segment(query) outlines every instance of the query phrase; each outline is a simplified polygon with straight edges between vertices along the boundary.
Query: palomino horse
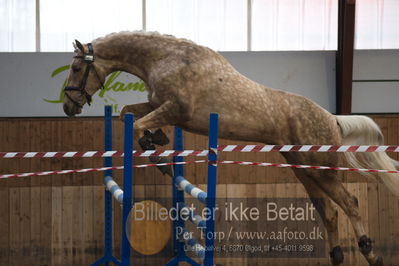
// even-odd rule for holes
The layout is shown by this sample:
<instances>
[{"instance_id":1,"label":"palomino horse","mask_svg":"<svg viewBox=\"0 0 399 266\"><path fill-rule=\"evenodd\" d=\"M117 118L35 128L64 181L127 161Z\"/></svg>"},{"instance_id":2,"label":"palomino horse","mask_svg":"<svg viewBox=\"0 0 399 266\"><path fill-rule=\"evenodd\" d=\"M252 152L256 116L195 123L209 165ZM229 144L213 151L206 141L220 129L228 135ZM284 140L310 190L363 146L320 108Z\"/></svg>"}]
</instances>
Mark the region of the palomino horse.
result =
<instances>
[{"instance_id":1,"label":"palomino horse","mask_svg":"<svg viewBox=\"0 0 399 266\"><path fill-rule=\"evenodd\" d=\"M169 125L176 125L191 132L207 134L209 112L217 112L220 117L219 133L221 138L280 145L287 144L303 144L332 145L350 144L379 145L383 143L383 137L379 128L371 119L363 116L334 116L312 101L301 96L268 88L253 81L240 74L219 54L208 48L197 45L190 41L155 33L135 32L122 32L111 34L95 40L90 44L83 45L76 40L75 49L76 55L72 63L64 98L64 111L69 116L79 114L84 104L89 103L93 94L100 89L107 75L115 71L124 71L135 75L144 81L148 90L148 102L124 107L122 113L131 112L139 117L134 126L136 135L143 136L145 129L154 129ZM339 265L343 263L343 252L339 244L337 225L337 211L332 202L337 203L344 211L351 221L358 240L360 250L370 265L382 265L382 258L373 252L371 239L367 236L360 216L357 198L349 194L337 177L336 171L320 171L308 169L294 169L295 174L303 184L311 199L318 198L324 201L318 208L326 228L331 250L330 254L332 264ZM349 153L344 155L349 164L356 167L395 170L396 163L384 153ZM335 153L282 153L289 163L335 166L340 162L340 156ZM395 195L399 195L399 177L395 174L385 174L374 178L385 183Z\"/></svg>"}]
</instances>

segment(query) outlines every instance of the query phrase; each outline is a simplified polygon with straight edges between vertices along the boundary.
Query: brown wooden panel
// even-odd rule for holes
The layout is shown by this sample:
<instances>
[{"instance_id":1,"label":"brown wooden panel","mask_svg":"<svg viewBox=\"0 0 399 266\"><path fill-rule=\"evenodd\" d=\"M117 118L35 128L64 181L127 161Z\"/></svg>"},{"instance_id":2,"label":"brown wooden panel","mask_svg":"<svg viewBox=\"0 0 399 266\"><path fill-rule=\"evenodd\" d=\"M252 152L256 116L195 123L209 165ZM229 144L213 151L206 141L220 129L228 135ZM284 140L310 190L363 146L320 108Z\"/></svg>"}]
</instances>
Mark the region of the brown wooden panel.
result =
<instances>
[{"instance_id":1,"label":"brown wooden panel","mask_svg":"<svg viewBox=\"0 0 399 266\"><path fill-rule=\"evenodd\" d=\"M0 180L0 210L3 214L0 218L0 265L62 265L66 263L86 265L103 255L103 200L102 173L71 175L27 178L10 180ZM68 151L103 150L103 122L101 118L84 119L0 119L0 151ZM375 243L376 251L384 256L384 262L392 264L399 260L396 242L399 236L399 228L396 223L399 219L399 200L390 193L382 184L366 183L366 179L356 174L351 174L346 177L348 190L359 198L360 213L367 225L366 229ZM261 167L220 165L218 172L218 196L223 197L280 197L284 196L301 197L305 195L302 185L294 178L291 170ZM100 167L103 163L102 158L89 158L85 159L14 159L10 160L0 159L0 173L5 173L95 167ZM134 195L138 197L162 197L171 195L170 178L162 176L156 169L140 169L134 171L135 181ZM354 265L366 265L358 250L349 221L340 210L340 234L347 261ZM399 116L373 116L377 123L381 125L387 144L399 144ZM246 263L256 265L293 265L298 261L290 259L274 259L224 258L217 261L225 265L241 265ZM220 154L220 159L273 162L284 162L284 158L276 153L243 154L233 153ZM207 164L186 166L186 177L193 183L206 188ZM121 222L120 204L114 204L115 211L114 224L114 250L118 258L120 254ZM207 137L186 133L185 138L186 149L204 149L207 145ZM114 120L114 149L122 150L123 146L123 123ZM328 258L300 260L302 265L322 265L327 264ZM142 260L148 265L153 265L166 260L149 257ZM115 171L115 179L122 185L122 171ZM114 157L114 165L121 165L124 160ZM146 158L138 158L136 163L148 163ZM172 137L172 128L168 127L165 131ZM219 144L233 144L233 142L221 140ZM394 153L389 155L397 159L399 154ZM246 224L242 224L240 228L247 230ZM189 157L185 160L195 160L199 158ZM229 226L226 222L223 227Z\"/></svg>"}]
</instances>

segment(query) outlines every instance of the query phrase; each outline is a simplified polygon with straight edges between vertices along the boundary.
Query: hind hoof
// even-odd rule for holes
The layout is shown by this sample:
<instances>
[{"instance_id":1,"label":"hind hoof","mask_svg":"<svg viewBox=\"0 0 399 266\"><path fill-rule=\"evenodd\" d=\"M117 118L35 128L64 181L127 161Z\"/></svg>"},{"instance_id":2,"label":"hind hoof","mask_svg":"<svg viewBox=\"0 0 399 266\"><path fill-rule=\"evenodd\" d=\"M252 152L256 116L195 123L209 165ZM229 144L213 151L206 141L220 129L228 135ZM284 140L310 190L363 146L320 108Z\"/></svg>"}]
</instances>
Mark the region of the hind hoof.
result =
<instances>
[{"instance_id":1,"label":"hind hoof","mask_svg":"<svg viewBox=\"0 0 399 266\"><path fill-rule=\"evenodd\" d=\"M333 265L338 265L342 264L344 259L344 255L341 247L339 246L335 246L330 253L330 255L331 261Z\"/></svg>"},{"instance_id":2,"label":"hind hoof","mask_svg":"<svg viewBox=\"0 0 399 266\"><path fill-rule=\"evenodd\" d=\"M381 256L377 256L376 259L376 261L372 264L369 265L373 266L383 266L383 260Z\"/></svg>"},{"instance_id":3,"label":"hind hoof","mask_svg":"<svg viewBox=\"0 0 399 266\"><path fill-rule=\"evenodd\" d=\"M371 252L372 248L372 242L370 238L369 239L366 235L362 235L359 240L358 245L362 254L367 255Z\"/></svg>"}]
</instances>

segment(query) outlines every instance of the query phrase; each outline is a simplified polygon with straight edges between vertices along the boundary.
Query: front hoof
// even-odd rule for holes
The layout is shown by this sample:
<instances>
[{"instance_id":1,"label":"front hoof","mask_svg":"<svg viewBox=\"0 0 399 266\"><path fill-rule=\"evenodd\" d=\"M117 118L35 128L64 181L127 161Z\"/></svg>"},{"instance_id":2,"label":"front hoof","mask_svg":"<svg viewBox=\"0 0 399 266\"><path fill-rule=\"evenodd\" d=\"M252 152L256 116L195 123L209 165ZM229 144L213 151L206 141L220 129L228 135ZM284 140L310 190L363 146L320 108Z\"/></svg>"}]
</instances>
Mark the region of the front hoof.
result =
<instances>
[{"instance_id":1,"label":"front hoof","mask_svg":"<svg viewBox=\"0 0 399 266\"><path fill-rule=\"evenodd\" d=\"M151 162L158 164L164 163L166 164L174 162L170 159L165 157L151 156L149 158ZM168 175L171 177L173 177L173 169L172 165L164 165L162 166L158 166L156 167L160 170L163 175L167 174Z\"/></svg>"},{"instance_id":2,"label":"front hoof","mask_svg":"<svg viewBox=\"0 0 399 266\"><path fill-rule=\"evenodd\" d=\"M150 150L155 150L155 144L154 146L151 140L152 139L145 135L139 139L138 142L143 151Z\"/></svg>"},{"instance_id":3,"label":"front hoof","mask_svg":"<svg viewBox=\"0 0 399 266\"><path fill-rule=\"evenodd\" d=\"M158 145L163 146L169 144L169 139L166 134L161 130L163 129L157 129L155 132L151 133L151 138L153 143Z\"/></svg>"}]
</instances>

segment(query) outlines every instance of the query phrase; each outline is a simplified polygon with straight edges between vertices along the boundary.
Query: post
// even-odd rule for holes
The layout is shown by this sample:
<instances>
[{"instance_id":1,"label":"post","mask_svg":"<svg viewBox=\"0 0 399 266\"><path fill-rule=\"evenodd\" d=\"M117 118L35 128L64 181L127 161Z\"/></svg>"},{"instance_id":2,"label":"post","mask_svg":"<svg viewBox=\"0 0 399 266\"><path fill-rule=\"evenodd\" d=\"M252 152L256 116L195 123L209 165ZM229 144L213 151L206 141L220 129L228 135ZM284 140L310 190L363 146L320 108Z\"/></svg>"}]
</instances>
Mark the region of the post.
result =
<instances>
[{"instance_id":1,"label":"post","mask_svg":"<svg viewBox=\"0 0 399 266\"><path fill-rule=\"evenodd\" d=\"M353 56L354 48L356 1L354 0L338 0L338 47L336 55L336 114L345 115L351 114L352 94L353 64Z\"/></svg>"},{"instance_id":2,"label":"post","mask_svg":"<svg viewBox=\"0 0 399 266\"><path fill-rule=\"evenodd\" d=\"M175 184L175 179L179 176L184 176L184 169L183 165L174 165L174 170L172 186L173 203L173 207L178 211L181 207L184 202L184 191L179 190ZM184 254L183 245L178 238L176 234L176 231L178 227L184 228L184 221L178 217L174 222L173 229L173 247L174 255L177 256ZM183 134L181 128L175 127L174 132L174 150L184 150L183 143ZM179 156L173 157L173 162L183 162L183 157ZM181 216L176 216L179 217Z\"/></svg>"},{"instance_id":3,"label":"post","mask_svg":"<svg viewBox=\"0 0 399 266\"><path fill-rule=\"evenodd\" d=\"M112 193L105 188L104 197L104 256L94 262L92 266L104 265L108 266L110 261L116 265L120 265L120 261L115 258L112 254ZM112 106L104 106L104 151L112 151ZM104 157L104 167L112 167L112 157ZM104 171L104 180L106 176L112 176L113 173L111 169L106 171Z\"/></svg>"},{"instance_id":4,"label":"post","mask_svg":"<svg viewBox=\"0 0 399 266\"><path fill-rule=\"evenodd\" d=\"M209 141L208 148L209 146L208 163L208 173L207 196L207 202L208 214L206 218L205 252L204 266L214 266L214 230L215 220L214 213L216 201L216 184L217 162L218 132L218 114L214 113L210 113L209 130Z\"/></svg>"},{"instance_id":5,"label":"post","mask_svg":"<svg viewBox=\"0 0 399 266\"><path fill-rule=\"evenodd\" d=\"M110 258L112 255L112 196L111 192L105 189L105 199L104 206L105 210L104 232L105 257ZM104 106L105 117L104 118L104 151L112 151L112 106ZM104 157L104 167L112 167L112 157ZM104 179L107 175L112 177L113 172L112 170L106 170L104 173Z\"/></svg>"},{"instance_id":6,"label":"post","mask_svg":"<svg viewBox=\"0 0 399 266\"><path fill-rule=\"evenodd\" d=\"M126 224L128 217L130 211L132 207L132 194L133 162L133 158L132 154L133 150L133 126L134 116L130 113L126 113L124 121L125 121L124 136L124 168L123 175L124 173L123 182L123 188L124 194L123 198L122 223L122 256L121 258L123 266L130 266L130 244L126 232Z\"/></svg>"}]
</instances>

